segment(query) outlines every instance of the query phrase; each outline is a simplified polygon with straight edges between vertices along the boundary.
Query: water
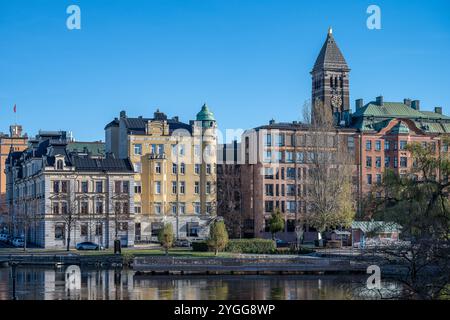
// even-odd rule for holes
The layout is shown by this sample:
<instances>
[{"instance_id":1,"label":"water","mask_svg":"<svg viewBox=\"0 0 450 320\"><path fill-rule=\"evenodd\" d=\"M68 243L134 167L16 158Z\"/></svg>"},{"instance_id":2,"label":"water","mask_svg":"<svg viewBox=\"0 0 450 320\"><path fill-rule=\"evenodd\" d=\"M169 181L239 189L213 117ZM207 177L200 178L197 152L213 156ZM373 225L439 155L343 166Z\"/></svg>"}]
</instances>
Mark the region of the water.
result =
<instances>
[{"instance_id":1,"label":"water","mask_svg":"<svg viewBox=\"0 0 450 320\"><path fill-rule=\"evenodd\" d=\"M12 268L0 268L0 300L12 299L15 294L17 300L59 300L63 299L88 300L215 300L244 300L248 299L269 300L306 300L329 299L373 299L378 297L375 293L364 290L366 281L366 277L362 276L232 276L138 276L131 270L113 270L79 269L75 266L68 268L16 267L15 291L13 285ZM72 277L65 278L75 269ZM391 283L386 283L391 287L396 285Z\"/></svg>"}]
</instances>

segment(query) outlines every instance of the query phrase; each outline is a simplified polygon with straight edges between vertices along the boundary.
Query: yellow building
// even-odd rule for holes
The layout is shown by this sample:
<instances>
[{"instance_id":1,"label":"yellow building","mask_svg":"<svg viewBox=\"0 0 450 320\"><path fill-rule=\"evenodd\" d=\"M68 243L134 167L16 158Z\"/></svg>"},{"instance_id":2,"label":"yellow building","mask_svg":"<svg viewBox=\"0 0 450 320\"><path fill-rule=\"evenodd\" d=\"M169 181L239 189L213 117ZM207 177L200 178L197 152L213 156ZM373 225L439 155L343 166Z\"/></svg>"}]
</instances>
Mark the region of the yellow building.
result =
<instances>
[{"instance_id":1,"label":"yellow building","mask_svg":"<svg viewBox=\"0 0 450 320\"><path fill-rule=\"evenodd\" d=\"M158 110L154 114L154 118L129 118L123 110L119 118L115 119L105 127L106 143L106 152L111 153L121 159L129 157L133 164L135 172L134 180L135 194L134 198L135 212L135 232L137 241L156 240L157 235L164 223L172 223L175 235L179 239L205 238L209 231L209 226L216 216L216 122L213 115L205 104L194 120L187 124L179 121L178 116L168 120L166 115Z\"/></svg>"}]
</instances>

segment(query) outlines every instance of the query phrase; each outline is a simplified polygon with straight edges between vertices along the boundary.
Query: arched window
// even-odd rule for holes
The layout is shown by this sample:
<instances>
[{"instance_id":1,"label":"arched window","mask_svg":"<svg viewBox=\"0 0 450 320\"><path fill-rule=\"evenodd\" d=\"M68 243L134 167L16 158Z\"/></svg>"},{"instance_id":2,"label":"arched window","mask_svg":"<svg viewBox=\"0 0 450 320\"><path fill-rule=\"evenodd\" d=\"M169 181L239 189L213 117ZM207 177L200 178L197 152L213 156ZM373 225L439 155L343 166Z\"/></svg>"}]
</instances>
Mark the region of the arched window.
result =
<instances>
[{"instance_id":1,"label":"arched window","mask_svg":"<svg viewBox=\"0 0 450 320\"><path fill-rule=\"evenodd\" d=\"M333 87L333 77L330 77L330 87Z\"/></svg>"},{"instance_id":2,"label":"arched window","mask_svg":"<svg viewBox=\"0 0 450 320\"><path fill-rule=\"evenodd\" d=\"M57 163L57 168L58 170L62 170L64 165L63 164L63 160L58 160Z\"/></svg>"},{"instance_id":3,"label":"arched window","mask_svg":"<svg viewBox=\"0 0 450 320\"><path fill-rule=\"evenodd\" d=\"M341 75L340 80L340 87L343 88L343 78Z\"/></svg>"},{"instance_id":4,"label":"arched window","mask_svg":"<svg viewBox=\"0 0 450 320\"><path fill-rule=\"evenodd\" d=\"M335 79L335 86L337 89L338 85L338 77L337 76L333 79Z\"/></svg>"}]
</instances>

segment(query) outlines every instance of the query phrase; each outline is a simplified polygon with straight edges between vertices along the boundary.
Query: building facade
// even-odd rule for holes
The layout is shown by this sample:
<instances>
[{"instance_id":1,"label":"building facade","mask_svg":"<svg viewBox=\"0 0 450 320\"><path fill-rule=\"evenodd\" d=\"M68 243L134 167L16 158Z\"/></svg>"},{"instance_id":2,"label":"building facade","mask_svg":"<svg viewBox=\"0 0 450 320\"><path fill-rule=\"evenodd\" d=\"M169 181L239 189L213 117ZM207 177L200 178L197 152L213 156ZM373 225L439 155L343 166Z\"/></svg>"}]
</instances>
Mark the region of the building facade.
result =
<instances>
[{"instance_id":1,"label":"building facade","mask_svg":"<svg viewBox=\"0 0 450 320\"><path fill-rule=\"evenodd\" d=\"M166 115L158 110L154 114L154 118L129 118L123 110L120 114L120 118L115 119L105 127L106 145L106 152L112 154L121 159L130 157L135 169L134 183L135 222L136 238L143 241L156 241L159 231L165 223L171 223L174 228L174 233L177 239L183 239L206 238L209 232L209 226L216 216L216 146L216 120L205 104L195 119L188 124L180 121L177 116L169 120Z\"/></svg>"},{"instance_id":2,"label":"building facade","mask_svg":"<svg viewBox=\"0 0 450 320\"><path fill-rule=\"evenodd\" d=\"M360 99L356 100L354 113L349 104L350 93L349 78L350 69L338 46L330 29L312 71L312 84L311 123L319 116L316 112L330 111L334 120L334 128L329 133L336 138L338 148L345 150L351 160L353 191L357 205L357 213L361 216L365 215L363 203L368 196L381 196L375 187L382 182L384 171L389 169L400 175L409 173L413 165L411 154L405 149L407 145L414 142L429 145L436 151L448 151L448 147L441 138L450 135L450 117L443 115L441 107L435 107L433 111L422 111L419 100L405 99L401 102L385 102L382 96L366 104ZM270 238L268 219L273 211L278 208L285 218L285 230L276 236L289 241L296 240L295 228L297 220L307 213L308 207L307 199L310 152L308 141L312 134L310 125L296 122L288 123L278 123L273 120L268 124L248 130L242 135L240 143L234 146L229 144L219 146L218 158L223 160L218 167L219 186L223 191L219 193L219 214L224 216L227 222L234 224L230 229L240 229L239 236ZM227 181L234 183L240 187L239 196L226 191ZM306 225L304 241L313 240L318 233ZM318 110L317 103L324 107ZM235 213L238 208L241 215Z\"/></svg>"},{"instance_id":3,"label":"building facade","mask_svg":"<svg viewBox=\"0 0 450 320\"><path fill-rule=\"evenodd\" d=\"M28 138L26 134L23 135L22 126L18 125L11 125L9 134L0 133L0 231L5 231L8 227L9 222L8 215L8 206L6 200L6 186L5 163L10 152L19 152L24 150L27 148L27 144Z\"/></svg>"},{"instance_id":4,"label":"building facade","mask_svg":"<svg viewBox=\"0 0 450 320\"><path fill-rule=\"evenodd\" d=\"M79 153L70 148L66 132L42 132L34 139L29 141L30 147L24 151L11 153L6 161L7 199L12 224L11 229L13 235L26 237L27 243L43 248L66 248L70 231L70 247L75 247L77 242L92 241L106 247L112 246L115 239L120 239L123 245L130 246L134 245L134 233L133 216L134 212L133 167L129 159L115 159L111 157L93 157L83 152Z\"/></svg>"}]
</instances>

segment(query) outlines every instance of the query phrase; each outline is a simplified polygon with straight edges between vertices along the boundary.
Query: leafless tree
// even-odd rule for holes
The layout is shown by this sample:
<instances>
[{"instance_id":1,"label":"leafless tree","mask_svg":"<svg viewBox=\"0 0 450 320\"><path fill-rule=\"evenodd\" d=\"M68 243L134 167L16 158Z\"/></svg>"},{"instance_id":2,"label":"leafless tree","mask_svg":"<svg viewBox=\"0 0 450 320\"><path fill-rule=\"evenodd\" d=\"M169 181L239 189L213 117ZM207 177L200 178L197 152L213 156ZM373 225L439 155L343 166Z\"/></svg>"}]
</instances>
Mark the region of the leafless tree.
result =
<instances>
[{"instance_id":1,"label":"leafless tree","mask_svg":"<svg viewBox=\"0 0 450 320\"><path fill-rule=\"evenodd\" d=\"M219 214L223 215L229 233L232 238L241 238L243 226L242 218L241 205L242 198L240 180L240 174L241 166L234 164L222 164L219 169L221 178L217 181L217 195L218 199L217 204Z\"/></svg>"},{"instance_id":2,"label":"leafless tree","mask_svg":"<svg viewBox=\"0 0 450 320\"><path fill-rule=\"evenodd\" d=\"M343 136L339 134L334 124L331 109L327 107L318 99L315 103L312 113L308 103L304 107L304 117L308 118L312 114L309 128L306 138L307 162L309 166L307 178L307 194L306 199L307 205L306 222L314 227L321 233L330 227L347 226L351 223L355 213L355 200L352 194L352 180L354 159L347 149L347 143L343 140Z\"/></svg>"}]
</instances>

